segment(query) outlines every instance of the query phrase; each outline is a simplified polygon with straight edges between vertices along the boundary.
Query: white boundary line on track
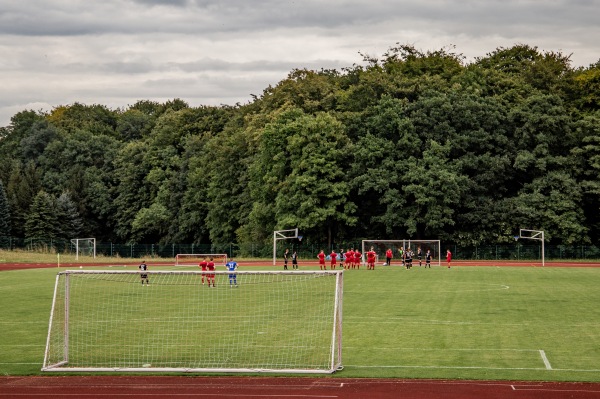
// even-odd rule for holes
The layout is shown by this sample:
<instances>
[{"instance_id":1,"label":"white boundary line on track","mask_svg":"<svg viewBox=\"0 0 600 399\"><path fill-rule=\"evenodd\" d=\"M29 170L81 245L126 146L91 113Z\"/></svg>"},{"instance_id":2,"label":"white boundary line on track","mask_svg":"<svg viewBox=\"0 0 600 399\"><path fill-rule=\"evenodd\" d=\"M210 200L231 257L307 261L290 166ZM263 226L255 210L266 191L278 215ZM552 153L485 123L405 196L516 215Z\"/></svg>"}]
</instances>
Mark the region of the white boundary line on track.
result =
<instances>
[{"instance_id":1,"label":"white boundary line on track","mask_svg":"<svg viewBox=\"0 0 600 399\"><path fill-rule=\"evenodd\" d=\"M544 385L529 385L511 384L512 391L525 391L548 392L566 392L589 393L596 393L600 392L600 390L576 389L565 389L545 388Z\"/></svg>"}]
</instances>

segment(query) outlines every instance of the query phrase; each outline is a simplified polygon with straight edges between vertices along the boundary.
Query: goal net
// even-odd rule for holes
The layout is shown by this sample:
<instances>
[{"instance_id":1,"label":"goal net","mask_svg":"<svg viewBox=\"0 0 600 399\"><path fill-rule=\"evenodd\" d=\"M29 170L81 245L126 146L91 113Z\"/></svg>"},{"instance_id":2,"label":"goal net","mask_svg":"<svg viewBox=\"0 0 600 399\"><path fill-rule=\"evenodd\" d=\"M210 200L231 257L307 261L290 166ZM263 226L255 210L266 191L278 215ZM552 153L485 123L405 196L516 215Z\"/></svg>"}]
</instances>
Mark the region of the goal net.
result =
<instances>
[{"instance_id":1,"label":"goal net","mask_svg":"<svg viewBox=\"0 0 600 399\"><path fill-rule=\"evenodd\" d=\"M331 373L341 368L342 344L342 309L343 271L239 271L235 273L237 286L230 283L230 272L215 271L215 287L203 286L200 278L208 273L199 271L147 271L149 284L141 284L139 271L102 271L70 270L57 274L43 366L42 371L63 371L202 372L272 372L295 373Z\"/></svg>"},{"instance_id":2,"label":"goal net","mask_svg":"<svg viewBox=\"0 0 600 399\"><path fill-rule=\"evenodd\" d=\"M91 257L96 258L96 238L77 238L75 239L71 239L71 244L76 255L76 260L78 260L80 256L87 256Z\"/></svg>"},{"instance_id":3,"label":"goal net","mask_svg":"<svg viewBox=\"0 0 600 399\"><path fill-rule=\"evenodd\" d=\"M441 266L441 249L440 240L362 240L362 258L364 263L366 258L366 254L372 246L376 256L376 262L382 264L386 262L386 251L391 248L393 254L392 265L402 265L401 250L410 248L414 252L413 261L413 266L419 264L418 253L419 247L421 250L422 264L425 265L425 256L428 250L431 252L431 265Z\"/></svg>"},{"instance_id":4,"label":"goal net","mask_svg":"<svg viewBox=\"0 0 600 399\"><path fill-rule=\"evenodd\" d=\"M200 262L204 260L208 261L212 258L215 265L225 265L228 260L228 254L177 254L175 258L175 266L198 266Z\"/></svg>"}]
</instances>

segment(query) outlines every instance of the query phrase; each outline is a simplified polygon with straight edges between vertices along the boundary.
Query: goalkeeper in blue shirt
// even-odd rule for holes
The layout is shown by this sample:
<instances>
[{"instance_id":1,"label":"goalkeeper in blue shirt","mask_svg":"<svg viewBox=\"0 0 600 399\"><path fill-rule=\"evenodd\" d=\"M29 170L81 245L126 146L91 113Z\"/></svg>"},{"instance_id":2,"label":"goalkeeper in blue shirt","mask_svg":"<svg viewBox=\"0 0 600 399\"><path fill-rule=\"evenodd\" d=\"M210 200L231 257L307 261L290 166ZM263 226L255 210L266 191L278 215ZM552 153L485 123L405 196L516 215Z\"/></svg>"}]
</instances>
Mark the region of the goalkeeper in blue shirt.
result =
<instances>
[{"instance_id":1,"label":"goalkeeper in blue shirt","mask_svg":"<svg viewBox=\"0 0 600 399\"><path fill-rule=\"evenodd\" d=\"M234 285L237 289L237 275L235 272L238 266L236 262L232 259L224 266L228 269L229 273L230 271L229 278L230 287L234 287Z\"/></svg>"}]
</instances>

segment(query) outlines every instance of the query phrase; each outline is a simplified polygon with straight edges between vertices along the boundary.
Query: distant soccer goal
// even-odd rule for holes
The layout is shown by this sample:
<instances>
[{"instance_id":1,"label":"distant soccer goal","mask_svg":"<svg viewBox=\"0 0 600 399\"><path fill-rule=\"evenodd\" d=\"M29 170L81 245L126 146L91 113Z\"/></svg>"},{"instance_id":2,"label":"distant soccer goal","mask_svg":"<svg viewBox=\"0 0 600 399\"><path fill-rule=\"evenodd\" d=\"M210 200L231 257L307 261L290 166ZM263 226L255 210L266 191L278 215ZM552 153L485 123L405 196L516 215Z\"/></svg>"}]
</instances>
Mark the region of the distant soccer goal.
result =
<instances>
[{"instance_id":1,"label":"distant soccer goal","mask_svg":"<svg viewBox=\"0 0 600 399\"><path fill-rule=\"evenodd\" d=\"M274 231L273 236L273 264L275 267L276 263L277 243L279 240L296 239L301 241L303 236L299 234L298 228L293 228L295 229L279 230Z\"/></svg>"},{"instance_id":2,"label":"distant soccer goal","mask_svg":"<svg viewBox=\"0 0 600 399\"><path fill-rule=\"evenodd\" d=\"M225 265L228 261L228 254L177 254L175 258L175 266L198 266L201 261L205 260L207 261L211 258L213 258L213 262L217 265Z\"/></svg>"},{"instance_id":3,"label":"distant soccer goal","mask_svg":"<svg viewBox=\"0 0 600 399\"><path fill-rule=\"evenodd\" d=\"M71 239L71 243L74 251L76 255L76 260L79 260L79 256L87 256L91 257L96 258L96 238L77 238L75 239Z\"/></svg>"},{"instance_id":4,"label":"distant soccer goal","mask_svg":"<svg viewBox=\"0 0 600 399\"><path fill-rule=\"evenodd\" d=\"M332 373L342 367L342 319L343 271L236 271L236 285L230 285L230 271L215 271L215 287L204 286L201 282L202 271L147 271L149 284L141 284L139 271L70 270L58 273L56 281L42 371L159 372L268 372L291 373Z\"/></svg>"},{"instance_id":5,"label":"distant soccer goal","mask_svg":"<svg viewBox=\"0 0 600 399\"><path fill-rule=\"evenodd\" d=\"M382 263L386 262L386 251L391 248L393 256L391 264L400 265L402 262L400 250L410 248L414 252L413 265L418 265L418 250L421 249L422 257L422 264L425 265L425 257L428 250L431 252L431 265L441 266L441 247L440 240L363 240L362 243L363 264L366 252L372 247L376 254L376 263Z\"/></svg>"}]
</instances>

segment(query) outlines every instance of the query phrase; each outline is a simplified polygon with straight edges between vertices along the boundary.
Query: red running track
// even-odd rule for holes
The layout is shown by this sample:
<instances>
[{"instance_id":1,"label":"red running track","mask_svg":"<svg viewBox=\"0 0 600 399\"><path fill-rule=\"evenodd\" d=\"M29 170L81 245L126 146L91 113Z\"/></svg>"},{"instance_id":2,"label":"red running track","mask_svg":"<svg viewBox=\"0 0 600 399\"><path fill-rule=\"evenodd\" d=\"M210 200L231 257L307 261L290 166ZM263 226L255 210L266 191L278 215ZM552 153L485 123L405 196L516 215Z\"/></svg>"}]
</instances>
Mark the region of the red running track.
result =
<instances>
[{"instance_id":1,"label":"red running track","mask_svg":"<svg viewBox=\"0 0 600 399\"><path fill-rule=\"evenodd\" d=\"M451 267L476 266L493 266L500 267L504 266L519 267L542 267L541 262L523 261L489 260L452 260ZM0 271L27 269L48 268L57 268L57 263L0 263ZM600 267L600 262L586 261L573 262L563 261L546 261L544 267ZM118 266L137 267L138 263L126 262L121 263L115 262L107 262L105 263L69 263L59 264L64 268L76 268L80 266L87 267ZM263 260L255 260L245 261L243 260L238 262L240 267L247 266L254 266L277 267L283 270L283 263L278 260L277 265L273 266L271 262ZM161 266L173 266L173 264L163 261L148 261L147 264L152 267ZM318 267L318 261L301 261L299 267ZM399 262L398 264L392 264L391 268L402 268ZM389 268L380 265L376 265L376 269L383 268L385 269ZM445 261L442 261L442 267L446 267ZM418 268L418 262L412 268ZM363 265L360 269L367 270Z\"/></svg>"},{"instance_id":2,"label":"red running track","mask_svg":"<svg viewBox=\"0 0 600 399\"><path fill-rule=\"evenodd\" d=\"M430 399L434 398L457 399L552 399L575 398L587 399L600 398L600 384L573 383L474 381L376 379L361 379L281 377L190 377L156 376L50 376L46 377L0 377L0 398L11 398L75 398L79 399L120 398L136 399L149 398L270 398L292 399L307 398L380 399Z\"/></svg>"}]
</instances>

